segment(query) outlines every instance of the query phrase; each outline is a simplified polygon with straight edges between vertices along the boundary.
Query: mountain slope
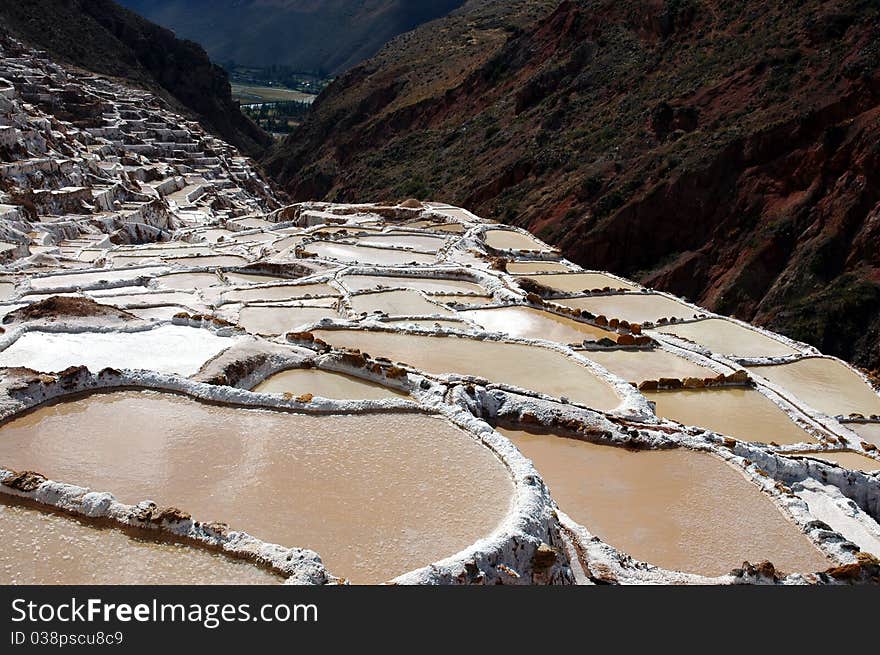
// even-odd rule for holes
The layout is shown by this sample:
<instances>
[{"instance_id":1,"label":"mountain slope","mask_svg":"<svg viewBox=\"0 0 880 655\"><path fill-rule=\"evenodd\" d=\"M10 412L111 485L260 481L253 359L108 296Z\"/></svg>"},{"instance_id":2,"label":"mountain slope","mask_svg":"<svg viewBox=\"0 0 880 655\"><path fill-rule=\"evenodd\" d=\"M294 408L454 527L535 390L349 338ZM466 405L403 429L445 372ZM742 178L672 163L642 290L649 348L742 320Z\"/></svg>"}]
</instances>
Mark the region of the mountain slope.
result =
<instances>
[{"instance_id":1,"label":"mountain slope","mask_svg":"<svg viewBox=\"0 0 880 655\"><path fill-rule=\"evenodd\" d=\"M276 65L288 66L299 71L316 72L323 76L339 73L375 54L388 40L421 24L447 14L463 4L463 0L120 0L124 5L153 21L172 29L181 36L201 43L216 62L234 61L241 65L266 67Z\"/></svg>"},{"instance_id":2,"label":"mountain slope","mask_svg":"<svg viewBox=\"0 0 880 655\"><path fill-rule=\"evenodd\" d=\"M232 99L228 79L224 71L211 63L203 49L195 43L179 40L169 31L153 24L109 0L17 0L0 3L0 24L24 41L44 50L61 60L98 73L128 79L153 91L192 113L209 129L249 154L259 155L272 140L242 114Z\"/></svg>"},{"instance_id":3,"label":"mountain slope","mask_svg":"<svg viewBox=\"0 0 880 655\"><path fill-rule=\"evenodd\" d=\"M880 369L880 4L876 0L770 1L661 0L621 3L610 0L565 1L520 29L508 29L500 45L466 63L456 78L435 87L396 74L425 60L444 61L449 42L464 42L469 19L442 22L451 32L421 29L389 45L379 56L350 72L323 94L309 122L271 154L268 166L295 197L354 198L417 195L463 204L481 214L527 227L583 266L610 269L685 296L718 311L766 325L869 368Z\"/></svg>"}]
</instances>

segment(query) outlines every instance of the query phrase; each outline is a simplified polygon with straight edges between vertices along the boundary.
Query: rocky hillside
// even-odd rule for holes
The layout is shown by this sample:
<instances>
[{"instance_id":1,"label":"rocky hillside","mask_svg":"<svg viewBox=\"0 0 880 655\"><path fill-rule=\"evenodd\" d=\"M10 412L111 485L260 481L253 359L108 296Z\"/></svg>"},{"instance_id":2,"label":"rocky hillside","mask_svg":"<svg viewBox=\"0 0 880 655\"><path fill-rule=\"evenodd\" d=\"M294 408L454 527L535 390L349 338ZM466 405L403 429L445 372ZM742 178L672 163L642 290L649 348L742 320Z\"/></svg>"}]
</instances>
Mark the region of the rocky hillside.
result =
<instances>
[{"instance_id":1,"label":"rocky hillside","mask_svg":"<svg viewBox=\"0 0 880 655\"><path fill-rule=\"evenodd\" d=\"M0 26L25 41L52 54L57 59L102 74L123 78L157 93L181 110L194 115L207 128L251 155L259 155L272 140L240 112L237 104L232 100L228 78L223 70L211 63L203 49L195 43L178 40L172 32L153 24L110 0L17 0L0 3Z\"/></svg>"},{"instance_id":2,"label":"rocky hillside","mask_svg":"<svg viewBox=\"0 0 880 655\"><path fill-rule=\"evenodd\" d=\"M561 2L469 2L463 13L394 40L375 58L347 73L322 95L309 122L270 155L268 166L296 198L342 199L417 195L460 204L486 216L525 227L562 248L567 256L588 268L609 269L798 338L871 369L880 369L880 4L875 0L780 1L650 0L622 3L611 0Z\"/></svg>"},{"instance_id":3,"label":"rocky hillside","mask_svg":"<svg viewBox=\"0 0 880 655\"><path fill-rule=\"evenodd\" d=\"M122 4L151 20L203 45L214 60L220 62L234 61L239 65L265 67L282 65L304 72L315 72L323 76L337 74L373 55L390 39L423 23L445 15L464 4L461 0L120 0Z\"/></svg>"}]
</instances>

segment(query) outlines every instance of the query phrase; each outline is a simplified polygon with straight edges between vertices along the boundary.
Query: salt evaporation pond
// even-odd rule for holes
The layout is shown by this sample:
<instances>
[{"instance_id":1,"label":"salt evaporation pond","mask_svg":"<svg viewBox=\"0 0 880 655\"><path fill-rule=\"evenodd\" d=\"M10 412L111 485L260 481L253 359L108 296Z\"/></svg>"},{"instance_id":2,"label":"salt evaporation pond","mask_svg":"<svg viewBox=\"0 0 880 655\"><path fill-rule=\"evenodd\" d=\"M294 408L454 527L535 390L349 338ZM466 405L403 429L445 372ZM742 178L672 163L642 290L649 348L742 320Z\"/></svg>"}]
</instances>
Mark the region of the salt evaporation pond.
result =
<instances>
[{"instance_id":1,"label":"salt evaporation pond","mask_svg":"<svg viewBox=\"0 0 880 655\"><path fill-rule=\"evenodd\" d=\"M458 234L464 232L464 226L459 223L438 223L427 220L416 220L404 224L404 226L410 229L421 229L431 231L448 232Z\"/></svg>"},{"instance_id":2,"label":"salt evaporation pond","mask_svg":"<svg viewBox=\"0 0 880 655\"><path fill-rule=\"evenodd\" d=\"M880 396L855 372L840 361L828 358L812 357L781 365L754 367L749 370L781 387L812 407L829 415L848 415L853 413L867 415L880 414Z\"/></svg>"},{"instance_id":3,"label":"salt evaporation pond","mask_svg":"<svg viewBox=\"0 0 880 655\"><path fill-rule=\"evenodd\" d=\"M472 320L490 332L501 332L523 338L548 340L563 343L580 343L586 340L598 340L604 338L616 339L616 334L595 326L533 308L516 306L512 307L492 308L461 311L461 315Z\"/></svg>"},{"instance_id":4,"label":"salt evaporation pond","mask_svg":"<svg viewBox=\"0 0 880 655\"><path fill-rule=\"evenodd\" d=\"M305 247L305 251L320 257L333 259L344 262L364 264L383 265L397 265L411 263L431 264L436 262L436 256L390 248L381 248L326 242L314 242Z\"/></svg>"},{"instance_id":5,"label":"salt evaporation pond","mask_svg":"<svg viewBox=\"0 0 880 655\"><path fill-rule=\"evenodd\" d=\"M35 470L55 479L114 493L123 502L135 503L145 499L186 510L199 520L219 520L269 542L316 549L331 572L361 583L377 583L451 555L493 532L505 517L511 505L513 486L508 470L489 450L444 419L416 413L316 416L207 404L185 397L149 391L121 391L42 407L0 427L0 461L17 470Z\"/></svg>"},{"instance_id":6,"label":"salt evaporation pond","mask_svg":"<svg viewBox=\"0 0 880 655\"><path fill-rule=\"evenodd\" d=\"M527 278L561 293L577 293L599 289L622 289L635 291L637 287L631 283L619 280L611 276L600 273L569 273L565 274L529 275Z\"/></svg>"},{"instance_id":7,"label":"salt evaporation pond","mask_svg":"<svg viewBox=\"0 0 880 655\"><path fill-rule=\"evenodd\" d=\"M698 426L745 441L784 444L816 442L815 438L801 428L780 408L757 390L749 388L728 387L716 389L661 391L643 393L649 400L655 402L657 415L690 426Z\"/></svg>"},{"instance_id":8,"label":"salt evaporation pond","mask_svg":"<svg viewBox=\"0 0 880 655\"><path fill-rule=\"evenodd\" d=\"M278 301L297 299L309 296L319 296L338 295L338 291L326 284L320 283L316 284L284 285L251 288L224 292L222 296L224 301L231 302Z\"/></svg>"},{"instance_id":9,"label":"salt evaporation pond","mask_svg":"<svg viewBox=\"0 0 880 655\"><path fill-rule=\"evenodd\" d=\"M86 295L92 298L98 303L120 307L142 307L159 305L176 304L191 306L198 303L198 299L195 295L181 291L153 292L144 289L144 293L114 295L110 293L87 292Z\"/></svg>"},{"instance_id":10,"label":"salt evaporation pond","mask_svg":"<svg viewBox=\"0 0 880 655\"><path fill-rule=\"evenodd\" d=\"M444 328L462 331L474 331L474 329L470 324L459 321L436 319L407 319L393 319L381 321L383 325L389 325L412 326L429 329Z\"/></svg>"},{"instance_id":11,"label":"salt evaporation pond","mask_svg":"<svg viewBox=\"0 0 880 655\"><path fill-rule=\"evenodd\" d=\"M363 291L383 287L412 289L434 293L461 293L484 294L486 290L477 284L461 280L437 278L423 278L411 276L349 275L345 275L341 280L345 287L352 291Z\"/></svg>"},{"instance_id":12,"label":"salt evaporation pond","mask_svg":"<svg viewBox=\"0 0 880 655\"><path fill-rule=\"evenodd\" d=\"M565 264L555 261L511 261L506 264L506 271L511 274L518 275L533 273L541 273L564 272L570 270Z\"/></svg>"},{"instance_id":13,"label":"salt evaporation pond","mask_svg":"<svg viewBox=\"0 0 880 655\"><path fill-rule=\"evenodd\" d=\"M267 284L275 282L290 282L287 279L269 275L232 272L225 272L224 275L231 285Z\"/></svg>"},{"instance_id":14,"label":"salt evaporation pond","mask_svg":"<svg viewBox=\"0 0 880 655\"><path fill-rule=\"evenodd\" d=\"M280 372L269 377L254 388L253 392L278 394L290 393L296 396L307 394L324 398L343 400L368 400L398 397L407 397L407 394L373 382L342 373L311 368L312 369L292 369Z\"/></svg>"},{"instance_id":15,"label":"salt evaporation pond","mask_svg":"<svg viewBox=\"0 0 880 655\"><path fill-rule=\"evenodd\" d=\"M358 238L358 243L367 246L375 245L382 246L397 246L401 247L427 251L436 252L446 244L446 238L437 236L399 233L392 233L390 234L373 234Z\"/></svg>"},{"instance_id":16,"label":"salt evaporation pond","mask_svg":"<svg viewBox=\"0 0 880 655\"><path fill-rule=\"evenodd\" d=\"M99 284L103 282L110 283L131 282L141 278L151 278L162 268L154 267L152 268L143 268L127 271L120 271L109 269L79 273L62 274L31 278L31 288L35 291L53 289L87 287Z\"/></svg>"},{"instance_id":17,"label":"salt evaporation pond","mask_svg":"<svg viewBox=\"0 0 880 655\"><path fill-rule=\"evenodd\" d=\"M869 443L880 446L880 423L867 423L863 424L849 424L846 426L853 430L864 440Z\"/></svg>"},{"instance_id":18,"label":"salt evaporation pond","mask_svg":"<svg viewBox=\"0 0 880 655\"><path fill-rule=\"evenodd\" d=\"M197 289L220 285L224 284L217 274L209 272L187 272L183 273L175 273L155 278L159 287L178 290Z\"/></svg>"},{"instance_id":19,"label":"salt evaporation pond","mask_svg":"<svg viewBox=\"0 0 880 655\"><path fill-rule=\"evenodd\" d=\"M827 569L832 564L762 492L733 467L715 456L681 449L658 451L634 451L550 435L500 429L536 466L562 510L596 536L637 559L665 568L711 576L723 575L747 561L755 563L768 559L784 572L813 572Z\"/></svg>"},{"instance_id":20,"label":"salt evaporation pond","mask_svg":"<svg viewBox=\"0 0 880 655\"><path fill-rule=\"evenodd\" d=\"M0 366L20 366L46 372L57 372L72 366L84 365L95 373L107 367L121 369L142 369L188 376L197 372L205 362L233 344L234 338L220 337L207 330L183 326L168 325L138 332L93 332L59 333L28 331L0 353Z\"/></svg>"},{"instance_id":21,"label":"salt evaporation pond","mask_svg":"<svg viewBox=\"0 0 880 655\"><path fill-rule=\"evenodd\" d=\"M544 393L557 398L565 397L599 410L612 410L622 402L611 386L583 365L557 351L527 345L453 337L437 337L358 330L315 330L313 334L332 345L361 350L374 356L383 356L392 360L405 363L423 371L436 374L454 373L479 377L498 383L503 383Z\"/></svg>"},{"instance_id":22,"label":"salt evaporation pond","mask_svg":"<svg viewBox=\"0 0 880 655\"><path fill-rule=\"evenodd\" d=\"M212 266L216 267L231 266L239 266L247 264L248 260L243 257L234 255L217 255L215 256L202 256L174 257L162 258L165 262L176 265L197 267L202 266L207 267Z\"/></svg>"},{"instance_id":23,"label":"salt evaporation pond","mask_svg":"<svg viewBox=\"0 0 880 655\"><path fill-rule=\"evenodd\" d=\"M553 250L546 244L529 235L514 231L508 230L493 229L484 232L483 237L484 242L492 248L499 250L532 250L546 252Z\"/></svg>"},{"instance_id":24,"label":"salt evaporation pond","mask_svg":"<svg viewBox=\"0 0 880 655\"><path fill-rule=\"evenodd\" d=\"M880 470L880 461L874 459L857 452L849 451L818 451L816 452L806 451L795 453L788 453L793 454L803 455L835 463L847 469L869 472Z\"/></svg>"},{"instance_id":25,"label":"salt evaporation pond","mask_svg":"<svg viewBox=\"0 0 880 655\"><path fill-rule=\"evenodd\" d=\"M16 294L16 284L13 282L8 282L4 281L0 283L0 300L7 300L14 297Z\"/></svg>"},{"instance_id":26,"label":"salt evaporation pond","mask_svg":"<svg viewBox=\"0 0 880 655\"><path fill-rule=\"evenodd\" d=\"M238 243L254 243L276 241L279 237L279 235L271 232L262 232L258 233L254 233L242 235L237 235L232 237L232 240Z\"/></svg>"},{"instance_id":27,"label":"salt evaporation pond","mask_svg":"<svg viewBox=\"0 0 880 655\"><path fill-rule=\"evenodd\" d=\"M796 354L798 351L775 338L725 319L711 318L686 324L662 326L660 332L681 337L718 353L743 357L776 357Z\"/></svg>"},{"instance_id":28,"label":"salt evaporation pond","mask_svg":"<svg viewBox=\"0 0 880 655\"><path fill-rule=\"evenodd\" d=\"M235 234L233 231L224 229L212 229L201 230L197 234L205 238L206 241L210 243L215 243L219 241L227 239Z\"/></svg>"},{"instance_id":29,"label":"salt evaporation pond","mask_svg":"<svg viewBox=\"0 0 880 655\"><path fill-rule=\"evenodd\" d=\"M631 323L641 324L647 322L655 322L661 318L686 318L695 316L697 311L677 301L662 295L642 293L628 293L622 294L559 299L553 301L574 309L586 310L596 315L603 315L610 319L614 318Z\"/></svg>"},{"instance_id":30,"label":"salt evaporation pond","mask_svg":"<svg viewBox=\"0 0 880 655\"><path fill-rule=\"evenodd\" d=\"M472 306L477 306L491 304L493 300L492 296L480 295L452 295L438 294L432 296L433 299L444 304L452 304Z\"/></svg>"},{"instance_id":31,"label":"salt evaporation pond","mask_svg":"<svg viewBox=\"0 0 880 655\"><path fill-rule=\"evenodd\" d=\"M252 334L269 335L278 335L294 330L299 327L317 322L324 318L338 318L338 313L334 310L329 308L307 307L246 306L239 312L238 324Z\"/></svg>"},{"instance_id":32,"label":"salt evaporation pond","mask_svg":"<svg viewBox=\"0 0 880 655\"><path fill-rule=\"evenodd\" d=\"M237 560L193 546L133 536L117 528L91 526L80 519L17 504L0 496L0 531L7 546L0 550L0 585L138 585L142 584L179 585L231 584L235 585L280 584L282 578L245 561Z\"/></svg>"},{"instance_id":33,"label":"salt evaporation pond","mask_svg":"<svg viewBox=\"0 0 880 655\"><path fill-rule=\"evenodd\" d=\"M153 307L126 309L126 312L143 319L155 322L160 321L171 321L178 313L194 311L190 308L176 305L162 305Z\"/></svg>"},{"instance_id":34,"label":"salt evaporation pond","mask_svg":"<svg viewBox=\"0 0 880 655\"><path fill-rule=\"evenodd\" d=\"M628 382L639 383L646 380L658 380L662 378L673 378L677 379L694 378L704 379L718 376L715 371L667 351L658 349L646 350L591 350L583 353L585 357L601 365Z\"/></svg>"},{"instance_id":35,"label":"salt evaporation pond","mask_svg":"<svg viewBox=\"0 0 880 655\"><path fill-rule=\"evenodd\" d=\"M430 302L414 290L404 290L373 293L368 293L351 297L352 310L357 314L363 313L384 312L390 315L414 316L421 315L433 315L437 314L448 315L453 313L451 310L441 305Z\"/></svg>"}]
</instances>

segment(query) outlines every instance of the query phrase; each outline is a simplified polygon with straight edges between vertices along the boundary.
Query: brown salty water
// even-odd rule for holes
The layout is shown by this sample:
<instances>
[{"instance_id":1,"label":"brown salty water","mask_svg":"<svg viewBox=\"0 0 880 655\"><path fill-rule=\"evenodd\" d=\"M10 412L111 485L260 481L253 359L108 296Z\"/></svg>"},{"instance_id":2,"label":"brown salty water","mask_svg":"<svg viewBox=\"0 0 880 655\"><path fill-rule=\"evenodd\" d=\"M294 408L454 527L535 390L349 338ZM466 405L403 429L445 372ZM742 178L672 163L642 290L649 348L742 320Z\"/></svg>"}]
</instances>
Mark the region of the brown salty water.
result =
<instances>
[{"instance_id":1,"label":"brown salty water","mask_svg":"<svg viewBox=\"0 0 880 655\"><path fill-rule=\"evenodd\" d=\"M380 582L451 555L491 533L507 514L513 486L505 466L489 451L446 420L422 414L382 414L314 416L206 404L185 397L147 391L126 391L97 395L41 408L0 427L0 462L17 470L36 470L54 479L112 492L125 503L151 499L161 505L180 507L200 520L219 520L269 542L315 549L333 573L364 583Z\"/></svg>"}]
</instances>

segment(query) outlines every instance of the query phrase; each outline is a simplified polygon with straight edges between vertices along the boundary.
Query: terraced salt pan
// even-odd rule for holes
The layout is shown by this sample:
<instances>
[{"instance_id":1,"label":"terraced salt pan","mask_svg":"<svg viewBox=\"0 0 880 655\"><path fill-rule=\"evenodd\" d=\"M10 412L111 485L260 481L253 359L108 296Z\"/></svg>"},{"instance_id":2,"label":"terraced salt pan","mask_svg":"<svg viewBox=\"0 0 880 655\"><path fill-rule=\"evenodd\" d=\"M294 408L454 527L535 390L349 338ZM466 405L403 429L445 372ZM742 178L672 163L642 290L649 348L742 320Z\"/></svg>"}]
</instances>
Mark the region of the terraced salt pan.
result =
<instances>
[{"instance_id":1,"label":"terraced salt pan","mask_svg":"<svg viewBox=\"0 0 880 655\"><path fill-rule=\"evenodd\" d=\"M848 424L848 427L853 430L864 440L869 443L880 446L880 423L869 423L865 424Z\"/></svg>"},{"instance_id":2,"label":"terraced salt pan","mask_svg":"<svg viewBox=\"0 0 880 655\"><path fill-rule=\"evenodd\" d=\"M122 294L100 293L90 292L86 294L97 302L118 307L141 307L166 304L178 304L188 306L198 305L198 300L195 295L181 291L169 291L167 292L160 292L128 294Z\"/></svg>"},{"instance_id":3,"label":"terraced salt pan","mask_svg":"<svg viewBox=\"0 0 880 655\"><path fill-rule=\"evenodd\" d=\"M484 242L492 248L500 250L532 250L546 252L553 251L548 245L536 239L530 235L523 234L515 231L491 229L484 232L483 237Z\"/></svg>"},{"instance_id":4,"label":"terraced salt pan","mask_svg":"<svg viewBox=\"0 0 880 655\"><path fill-rule=\"evenodd\" d=\"M351 297L352 310L357 314L363 313L384 312L390 315L412 316L441 314L446 315L453 314L452 310L431 302L427 300L417 292L413 290L405 290L363 294Z\"/></svg>"},{"instance_id":5,"label":"terraced salt pan","mask_svg":"<svg viewBox=\"0 0 880 655\"><path fill-rule=\"evenodd\" d=\"M155 275L162 268L156 267L146 267L135 270L125 271L110 269L80 273L75 273L31 278L31 288L36 291L50 289L73 288L92 286L102 282L113 283L132 281L141 278L149 278Z\"/></svg>"},{"instance_id":6,"label":"terraced salt pan","mask_svg":"<svg viewBox=\"0 0 880 655\"><path fill-rule=\"evenodd\" d=\"M730 387L720 389L684 390L649 392L643 393L649 400L657 403L656 414L689 426L698 426L746 441L785 444L815 442L814 438L791 420L785 412L769 399L755 389Z\"/></svg>"},{"instance_id":7,"label":"terraced salt pan","mask_svg":"<svg viewBox=\"0 0 880 655\"><path fill-rule=\"evenodd\" d=\"M477 284L462 280L425 278L402 276L354 275L346 275L340 279L344 286L351 291L364 291L384 287L413 289L433 293L442 293L453 294L460 293L483 294L487 291Z\"/></svg>"},{"instance_id":8,"label":"terraced salt pan","mask_svg":"<svg viewBox=\"0 0 880 655\"><path fill-rule=\"evenodd\" d=\"M476 306L491 304L493 300L492 296L480 295L450 295L439 294L431 296L433 299L444 304L449 304L453 303L461 305Z\"/></svg>"},{"instance_id":9,"label":"terraced salt pan","mask_svg":"<svg viewBox=\"0 0 880 655\"><path fill-rule=\"evenodd\" d=\"M143 537L131 536L117 528L100 528L89 525L82 520L11 503L0 496L0 531L6 543L16 545L0 549L0 584L79 585L134 585L138 584L183 585L224 584L240 585L279 584L282 578L246 562L236 560L205 550L176 543L153 541Z\"/></svg>"},{"instance_id":10,"label":"terraced salt pan","mask_svg":"<svg viewBox=\"0 0 880 655\"><path fill-rule=\"evenodd\" d=\"M777 357L797 354L797 350L778 340L757 331L742 326L726 319L711 318L687 324L663 326L657 330L662 333L676 335L703 346L717 353L742 357Z\"/></svg>"},{"instance_id":11,"label":"terraced salt pan","mask_svg":"<svg viewBox=\"0 0 880 655\"><path fill-rule=\"evenodd\" d=\"M552 261L514 261L506 263L506 271L511 274L519 274L565 272L570 270L566 265L560 262Z\"/></svg>"},{"instance_id":12,"label":"terraced salt pan","mask_svg":"<svg viewBox=\"0 0 880 655\"><path fill-rule=\"evenodd\" d=\"M848 469L869 472L880 470L880 461L871 458L856 452L848 451L821 451L815 452L804 451L790 454L799 454L836 463Z\"/></svg>"},{"instance_id":13,"label":"terraced salt pan","mask_svg":"<svg viewBox=\"0 0 880 655\"><path fill-rule=\"evenodd\" d=\"M390 234L373 234L368 236L358 237L358 243L367 246L375 245L382 246L397 246L401 247L427 251L436 252L446 244L447 240L445 237L441 237L428 235L406 234L402 233L392 233Z\"/></svg>"},{"instance_id":14,"label":"terraced salt pan","mask_svg":"<svg viewBox=\"0 0 880 655\"><path fill-rule=\"evenodd\" d=\"M223 283L219 276L214 273L208 272L187 272L183 273L174 273L156 278L156 282L160 288L164 288L181 290L207 288L208 287L222 285Z\"/></svg>"},{"instance_id":15,"label":"terraced salt pan","mask_svg":"<svg viewBox=\"0 0 880 655\"><path fill-rule=\"evenodd\" d=\"M339 243L321 242L314 242L305 247L305 251L320 257L333 259L344 262L379 265L398 265L412 263L430 264L436 262L436 256L388 248L377 248Z\"/></svg>"},{"instance_id":16,"label":"terraced salt pan","mask_svg":"<svg viewBox=\"0 0 880 655\"><path fill-rule=\"evenodd\" d=\"M215 243L229 238L235 234L233 231L224 229L209 229L198 232L198 234L205 238L205 240L211 243Z\"/></svg>"},{"instance_id":17,"label":"terraced salt pan","mask_svg":"<svg viewBox=\"0 0 880 655\"><path fill-rule=\"evenodd\" d=\"M275 226L275 224L262 218L252 217L248 218L236 219L232 222L243 230L248 229L269 229Z\"/></svg>"},{"instance_id":18,"label":"terraced salt pan","mask_svg":"<svg viewBox=\"0 0 880 655\"><path fill-rule=\"evenodd\" d=\"M114 251L110 255L111 258L124 258L154 256L176 256L199 255L210 255L216 253L212 248L197 244L192 244L184 242L170 242L162 244L156 244L146 247L139 246L135 247L123 246Z\"/></svg>"},{"instance_id":19,"label":"terraced salt pan","mask_svg":"<svg viewBox=\"0 0 880 655\"><path fill-rule=\"evenodd\" d=\"M492 453L446 420L419 414L379 414L315 416L205 404L185 397L147 391L127 391L98 395L41 408L0 427L0 462L19 470L37 470L52 478L112 492L124 503L151 499L160 505L180 507L202 520L222 520L267 542L315 549L331 572L362 583L376 583L453 554L491 533L506 516L512 500L513 485L506 469Z\"/></svg>"},{"instance_id":20,"label":"terraced salt pan","mask_svg":"<svg viewBox=\"0 0 880 655\"><path fill-rule=\"evenodd\" d=\"M240 266L249 262L243 257L232 255L217 255L215 256L174 257L163 258L163 260L170 264L176 265L197 267L200 266L215 266L219 267L226 266Z\"/></svg>"},{"instance_id":21,"label":"terraced salt pan","mask_svg":"<svg viewBox=\"0 0 880 655\"><path fill-rule=\"evenodd\" d=\"M432 231L446 232L456 234L462 234L465 230L463 225L459 223L435 223L430 221L418 220L416 221L404 224L406 228L415 229L422 229Z\"/></svg>"},{"instance_id":22,"label":"terraced salt pan","mask_svg":"<svg viewBox=\"0 0 880 655\"><path fill-rule=\"evenodd\" d=\"M635 291L637 286L617 279L611 276L600 273L569 273L565 274L539 275L530 275L526 277L542 285L562 293L579 293L596 289L623 289Z\"/></svg>"},{"instance_id":23,"label":"terraced salt pan","mask_svg":"<svg viewBox=\"0 0 880 655\"><path fill-rule=\"evenodd\" d=\"M542 339L564 343L579 343L585 340L598 340L604 338L617 339L615 334L601 328L529 307L504 307L461 311L461 315L472 320L490 332L502 332L514 336L532 339Z\"/></svg>"},{"instance_id":24,"label":"terraced salt pan","mask_svg":"<svg viewBox=\"0 0 880 655\"><path fill-rule=\"evenodd\" d=\"M28 331L0 353L0 366L21 366L44 372L59 372L71 366L85 365L94 372L110 367L120 369L143 369L189 376L197 372L205 362L233 344L236 339L220 337L207 330L182 326L167 325L140 332L93 332L59 333Z\"/></svg>"},{"instance_id":25,"label":"terraced salt pan","mask_svg":"<svg viewBox=\"0 0 880 655\"><path fill-rule=\"evenodd\" d=\"M826 358L811 357L786 364L749 368L752 372L781 387L812 407L832 416L856 413L865 415L880 414L880 396L858 375L854 371L837 360Z\"/></svg>"},{"instance_id":26,"label":"terraced salt pan","mask_svg":"<svg viewBox=\"0 0 880 655\"><path fill-rule=\"evenodd\" d=\"M553 301L565 306L576 309L585 310L596 315L603 315L610 319L614 318L631 323L641 324L647 322L654 322L663 317L691 318L697 315L697 311L668 297L657 294L635 293L560 299Z\"/></svg>"},{"instance_id":27,"label":"terraced salt pan","mask_svg":"<svg viewBox=\"0 0 880 655\"><path fill-rule=\"evenodd\" d=\"M381 332L346 330L315 330L314 334L332 345L358 349L373 356L384 356L394 361L403 362L423 371L436 374L454 373L479 377L498 383L504 383L539 392L555 397L565 397L598 410L611 410L622 402L611 386L584 366L556 351L527 345L451 337L446 338Z\"/></svg>"},{"instance_id":28,"label":"terraced salt pan","mask_svg":"<svg viewBox=\"0 0 880 655\"><path fill-rule=\"evenodd\" d=\"M128 308L125 311L140 318L151 321L169 321L173 319L175 315L182 313L191 313L194 309L178 305L160 305L162 306L139 308Z\"/></svg>"},{"instance_id":29,"label":"terraced salt pan","mask_svg":"<svg viewBox=\"0 0 880 655\"><path fill-rule=\"evenodd\" d=\"M331 308L313 307L245 306L239 313L238 324L252 334L269 335L279 335L316 322L324 318L338 318L338 313Z\"/></svg>"},{"instance_id":30,"label":"terraced salt pan","mask_svg":"<svg viewBox=\"0 0 880 655\"><path fill-rule=\"evenodd\" d=\"M692 377L701 379L718 376L716 372L665 350L656 349L652 350L599 350L585 352L584 356L596 362L615 374L627 381L637 383L647 380L658 380L662 378L672 378L683 379Z\"/></svg>"},{"instance_id":31,"label":"terraced salt pan","mask_svg":"<svg viewBox=\"0 0 880 655\"><path fill-rule=\"evenodd\" d=\"M269 275L253 274L233 272L225 272L224 275L231 285L266 284L277 282L289 282L291 280Z\"/></svg>"},{"instance_id":32,"label":"terraced salt pan","mask_svg":"<svg viewBox=\"0 0 880 655\"><path fill-rule=\"evenodd\" d=\"M338 295L338 291L329 285L320 283L318 284L283 285L234 290L223 293L223 299L228 302L251 302L264 300L269 301L281 301L313 296Z\"/></svg>"},{"instance_id":33,"label":"terraced salt pan","mask_svg":"<svg viewBox=\"0 0 880 655\"><path fill-rule=\"evenodd\" d=\"M273 233L261 232L259 233L255 233L233 236L232 240L239 243L255 243L275 241L279 236Z\"/></svg>"},{"instance_id":34,"label":"terraced salt pan","mask_svg":"<svg viewBox=\"0 0 880 655\"><path fill-rule=\"evenodd\" d=\"M397 397L407 397L407 394L379 384L341 373L317 369L291 369L271 376L254 388L255 393L291 393L297 396L309 393L316 397L344 400L376 400Z\"/></svg>"},{"instance_id":35,"label":"terraced salt pan","mask_svg":"<svg viewBox=\"0 0 880 655\"><path fill-rule=\"evenodd\" d=\"M356 235L362 233L377 233L381 231L381 228L377 227L373 227L361 224L355 225L350 225L346 225L321 227L312 231L310 235L333 234L344 233L350 235Z\"/></svg>"},{"instance_id":36,"label":"terraced salt pan","mask_svg":"<svg viewBox=\"0 0 880 655\"><path fill-rule=\"evenodd\" d=\"M446 216L453 219L465 221L471 221L475 219L467 212L461 209L457 208L441 209L433 208L433 212Z\"/></svg>"},{"instance_id":37,"label":"terraced salt pan","mask_svg":"<svg viewBox=\"0 0 880 655\"><path fill-rule=\"evenodd\" d=\"M269 247L277 252L285 251L299 245L305 240L305 236L288 236L272 243ZM292 252L290 256L294 256Z\"/></svg>"},{"instance_id":38,"label":"terraced salt pan","mask_svg":"<svg viewBox=\"0 0 880 655\"><path fill-rule=\"evenodd\" d=\"M811 572L823 570L832 565L792 521L787 520L773 502L731 465L711 455L682 449L658 451L633 451L555 436L500 429L536 466L562 510L596 536L637 559L669 569L711 576L726 574L746 561L770 560L783 572Z\"/></svg>"},{"instance_id":39,"label":"terraced salt pan","mask_svg":"<svg viewBox=\"0 0 880 655\"><path fill-rule=\"evenodd\" d=\"M474 331L473 327L465 322L448 320L420 319L392 319L383 321L383 324L388 325L413 326L432 330L438 328L443 328L461 331Z\"/></svg>"},{"instance_id":40,"label":"terraced salt pan","mask_svg":"<svg viewBox=\"0 0 880 655\"><path fill-rule=\"evenodd\" d=\"M16 294L16 286L14 282L0 282L0 300L7 300L13 298Z\"/></svg>"}]
</instances>

